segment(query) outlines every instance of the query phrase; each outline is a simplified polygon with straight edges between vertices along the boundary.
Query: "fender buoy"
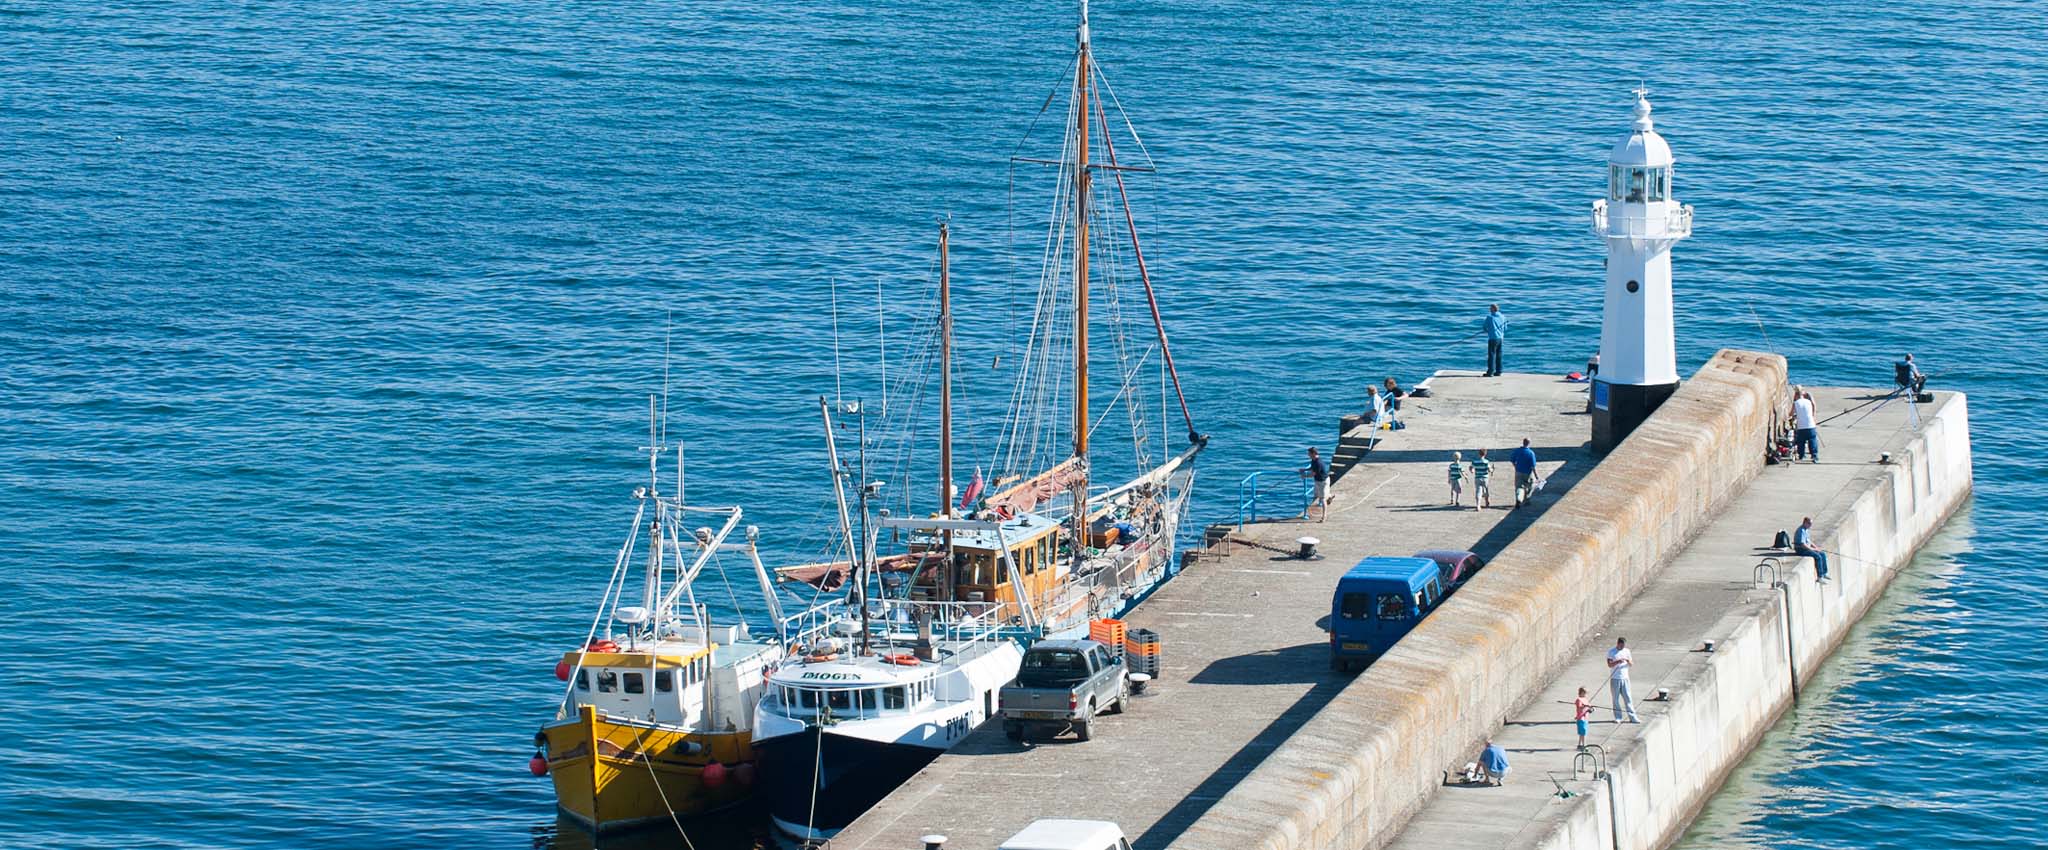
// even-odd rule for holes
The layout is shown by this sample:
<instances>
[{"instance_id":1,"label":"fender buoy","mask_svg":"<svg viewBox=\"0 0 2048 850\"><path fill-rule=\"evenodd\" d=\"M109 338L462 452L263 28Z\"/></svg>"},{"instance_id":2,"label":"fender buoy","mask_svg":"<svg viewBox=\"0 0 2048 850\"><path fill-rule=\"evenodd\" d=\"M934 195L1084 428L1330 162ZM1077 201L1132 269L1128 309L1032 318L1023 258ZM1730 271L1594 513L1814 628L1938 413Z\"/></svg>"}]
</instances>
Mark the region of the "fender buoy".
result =
<instances>
[{"instance_id":1,"label":"fender buoy","mask_svg":"<svg viewBox=\"0 0 2048 850\"><path fill-rule=\"evenodd\" d=\"M751 787L756 779L756 769L754 764L750 762L743 762L732 769L732 776L742 787Z\"/></svg>"},{"instance_id":2,"label":"fender buoy","mask_svg":"<svg viewBox=\"0 0 2048 850\"><path fill-rule=\"evenodd\" d=\"M619 648L618 644L614 641L607 639L595 639L587 647L587 649L594 652L607 653L616 652Z\"/></svg>"},{"instance_id":3,"label":"fender buoy","mask_svg":"<svg viewBox=\"0 0 2048 850\"><path fill-rule=\"evenodd\" d=\"M556 678L560 681L568 681L571 670L571 665L567 660L559 661L555 667L555 672Z\"/></svg>"},{"instance_id":4,"label":"fender buoy","mask_svg":"<svg viewBox=\"0 0 2048 850\"><path fill-rule=\"evenodd\" d=\"M901 653L882 656L884 661L893 664L905 666L915 666L920 663L914 654Z\"/></svg>"},{"instance_id":5,"label":"fender buoy","mask_svg":"<svg viewBox=\"0 0 2048 850\"><path fill-rule=\"evenodd\" d=\"M721 786L727 778L727 768L721 763L714 761L705 765L701 772L703 784L707 787L715 788Z\"/></svg>"},{"instance_id":6,"label":"fender buoy","mask_svg":"<svg viewBox=\"0 0 2048 850\"><path fill-rule=\"evenodd\" d=\"M543 776L548 773L548 763L545 757L539 753L535 753L529 761L529 770L532 775L536 777Z\"/></svg>"}]
</instances>

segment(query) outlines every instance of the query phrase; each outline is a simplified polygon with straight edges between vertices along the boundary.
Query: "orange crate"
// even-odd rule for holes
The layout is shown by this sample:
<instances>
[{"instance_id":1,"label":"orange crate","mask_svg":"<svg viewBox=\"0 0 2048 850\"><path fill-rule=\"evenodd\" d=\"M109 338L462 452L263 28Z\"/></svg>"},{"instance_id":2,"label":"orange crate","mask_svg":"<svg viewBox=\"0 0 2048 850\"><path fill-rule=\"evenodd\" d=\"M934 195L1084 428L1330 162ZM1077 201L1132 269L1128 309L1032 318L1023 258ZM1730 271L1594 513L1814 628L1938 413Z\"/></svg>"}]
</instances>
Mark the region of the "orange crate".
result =
<instances>
[{"instance_id":1,"label":"orange crate","mask_svg":"<svg viewBox=\"0 0 2048 850\"><path fill-rule=\"evenodd\" d=\"M1105 618L1091 621L1089 629L1089 638L1117 650L1125 645L1126 625L1122 620Z\"/></svg>"}]
</instances>

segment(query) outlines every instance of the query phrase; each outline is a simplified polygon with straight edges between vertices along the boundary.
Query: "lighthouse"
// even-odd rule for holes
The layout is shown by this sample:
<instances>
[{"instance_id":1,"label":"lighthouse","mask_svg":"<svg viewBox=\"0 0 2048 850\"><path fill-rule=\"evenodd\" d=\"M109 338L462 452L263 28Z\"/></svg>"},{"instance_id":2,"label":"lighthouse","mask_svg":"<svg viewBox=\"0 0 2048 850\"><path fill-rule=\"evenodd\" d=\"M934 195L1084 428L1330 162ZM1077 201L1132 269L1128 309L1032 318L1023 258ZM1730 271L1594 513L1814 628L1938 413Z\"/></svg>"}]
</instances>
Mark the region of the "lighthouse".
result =
<instances>
[{"instance_id":1,"label":"lighthouse","mask_svg":"<svg viewBox=\"0 0 2048 850\"><path fill-rule=\"evenodd\" d=\"M1607 196L1592 203L1592 228L1608 247L1599 369L1591 382L1594 450L1603 454L1617 445L1677 389L1672 301L1671 247L1691 234L1693 209L1677 201L1672 191L1673 156L1667 143L1653 128L1647 91L1636 89L1632 129L1613 148L1609 156Z\"/></svg>"}]
</instances>

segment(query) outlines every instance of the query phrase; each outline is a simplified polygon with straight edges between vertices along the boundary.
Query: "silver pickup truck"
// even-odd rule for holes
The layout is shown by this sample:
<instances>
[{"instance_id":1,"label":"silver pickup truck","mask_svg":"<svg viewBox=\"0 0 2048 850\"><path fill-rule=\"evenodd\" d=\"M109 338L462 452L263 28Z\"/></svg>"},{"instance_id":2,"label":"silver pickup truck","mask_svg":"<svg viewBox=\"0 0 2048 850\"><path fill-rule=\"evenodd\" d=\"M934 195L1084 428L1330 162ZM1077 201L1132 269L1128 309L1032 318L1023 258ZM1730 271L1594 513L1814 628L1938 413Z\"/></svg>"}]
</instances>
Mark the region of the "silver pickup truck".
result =
<instances>
[{"instance_id":1,"label":"silver pickup truck","mask_svg":"<svg viewBox=\"0 0 2048 850\"><path fill-rule=\"evenodd\" d=\"M1029 729L1059 726L1052 734L1072 728L1078 740L1087 741L1091 736L1091 720L1099 713L1120 713L1128 703L1131 681L1122 658L1093 640L1047 640L1036 643L1025 653L1017 680L1000 690L1000 702L1004 731L1013 740L1022 740Z\"/></svg>"}]
</instances>

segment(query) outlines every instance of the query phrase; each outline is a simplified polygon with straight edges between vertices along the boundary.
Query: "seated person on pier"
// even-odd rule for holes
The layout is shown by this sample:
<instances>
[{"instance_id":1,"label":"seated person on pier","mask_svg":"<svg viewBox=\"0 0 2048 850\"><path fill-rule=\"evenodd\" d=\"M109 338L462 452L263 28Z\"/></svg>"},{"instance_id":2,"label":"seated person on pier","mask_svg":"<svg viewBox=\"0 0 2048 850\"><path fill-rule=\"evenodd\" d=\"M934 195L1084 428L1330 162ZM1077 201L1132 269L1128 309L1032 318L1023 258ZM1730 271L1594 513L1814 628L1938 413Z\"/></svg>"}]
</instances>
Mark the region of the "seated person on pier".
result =
<instances>
[{"instance_id":1,"label":"seated person on pier","mask_svg":"<svg viewBox=\"0 0 2048 850\"><path fill-rule=\"evenodd\" d=\"M1401 400L1405 398L1407 394L1403 391L1394 377L1388 376L1383 383L1383 396L1386 400L1389 411L1397 413L1401 405Z\"/></svg>"},{"instance_id":2,"label":"seated person on pier","mask_svg":"<svg viewBox=\"0 0 2048 850\"><path fill-rule=\"evenodd\" d=\"M1927 377L1919 370L1912 354L1907 353L1901 361L1895 362L1894 366L1895 374L1895 387L1902 391L1909 391L1916 396L1924 392L1924 385Z\"/></svg>"}]
</instances>

